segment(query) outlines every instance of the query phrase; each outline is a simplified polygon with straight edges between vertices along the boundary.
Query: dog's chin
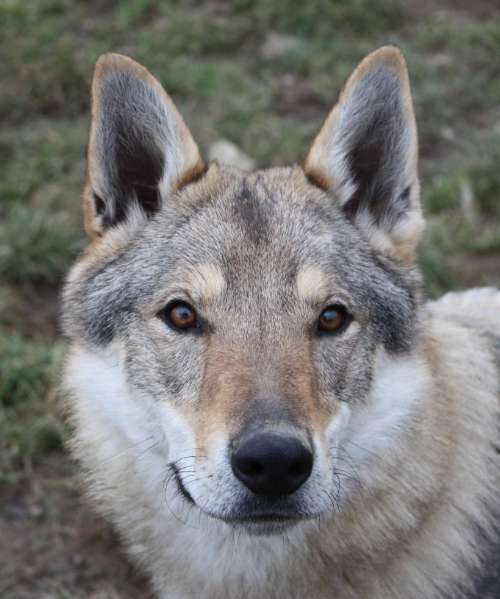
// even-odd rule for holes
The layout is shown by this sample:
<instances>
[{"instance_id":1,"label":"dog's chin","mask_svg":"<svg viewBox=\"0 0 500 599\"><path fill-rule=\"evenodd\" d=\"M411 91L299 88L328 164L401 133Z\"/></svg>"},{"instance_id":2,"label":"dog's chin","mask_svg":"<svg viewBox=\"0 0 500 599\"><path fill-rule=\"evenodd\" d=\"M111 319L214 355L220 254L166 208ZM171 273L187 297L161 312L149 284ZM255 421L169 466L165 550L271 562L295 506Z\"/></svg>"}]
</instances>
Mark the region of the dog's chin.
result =
<instances>
[{"instance_id":1,"label":"dog's chin","mask_svg":"<svg viewBox=\"0 0 500 599\"><path fill-rule=\"evenodd\" d=\"M302 521L298 518L274 518L270 517L268 518L242 519L238 521L234 521L230 523L236 530L241 530L251 536L264 536L281 535L297 525Z\"/></svg>"}]
</instances>

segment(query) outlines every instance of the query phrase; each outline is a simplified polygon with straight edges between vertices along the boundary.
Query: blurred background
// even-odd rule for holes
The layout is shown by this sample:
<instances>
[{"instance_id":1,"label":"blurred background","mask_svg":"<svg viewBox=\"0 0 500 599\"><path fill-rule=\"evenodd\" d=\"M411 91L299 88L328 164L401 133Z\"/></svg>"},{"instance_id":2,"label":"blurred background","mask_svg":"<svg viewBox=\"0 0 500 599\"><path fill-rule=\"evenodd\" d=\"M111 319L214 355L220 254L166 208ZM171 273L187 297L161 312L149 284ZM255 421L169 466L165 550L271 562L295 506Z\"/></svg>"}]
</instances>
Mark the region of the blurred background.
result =
<instances>
[{"instance_id":1,"label":"blurred background","mask_svg":"<svg viewBox=\"0 0 500 599\"><path fill-rule=\"evenodd\" d=\"M145 585L120 556L113 533L83 505L63 444L66 434L56 389L65 345L57 333L58 294L65 272L84 245L80 203L85 174L85 151L89 122L89 88L96 57L110 50L130 55L150 69L171 94L206 155L215 140L227 139L252 157L260 168L300 160L335 100L343 81L364 55L382 44L399 44L408 60L420 133L422 189L428 227L420 257L429 296L472 285L500 284L500 3L496 0L246 0L166 1L138 0L0 0L0 168L0 596L5 599L146 597Z\"/></svg>"}]
</instances>

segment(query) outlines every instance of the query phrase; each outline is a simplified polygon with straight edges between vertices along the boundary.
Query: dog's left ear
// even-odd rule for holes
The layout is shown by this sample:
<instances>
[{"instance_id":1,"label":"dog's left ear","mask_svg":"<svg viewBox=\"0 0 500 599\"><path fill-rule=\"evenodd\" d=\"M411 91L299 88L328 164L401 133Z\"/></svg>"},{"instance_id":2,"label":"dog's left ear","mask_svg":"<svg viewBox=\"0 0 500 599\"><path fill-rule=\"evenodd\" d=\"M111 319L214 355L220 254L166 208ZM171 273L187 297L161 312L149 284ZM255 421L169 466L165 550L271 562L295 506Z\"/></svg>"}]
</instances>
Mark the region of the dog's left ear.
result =
<instances>
[{"instance_id":1,"label":"dog's left ear","mask_svg":"<svg viewBox=\"0 0 500 599\"><path fill-rule=\"evenodd\" d=\"M338 101L315 140L304 164L306 174L311 181L333 193L342 206L345 213L378 250L410 263L424 227L419 200L419 186L417 169L418 151L417 133L406 64L400 51L394 47L383 47L365 58L350 77Z\"/></svg>"}]
</instances>

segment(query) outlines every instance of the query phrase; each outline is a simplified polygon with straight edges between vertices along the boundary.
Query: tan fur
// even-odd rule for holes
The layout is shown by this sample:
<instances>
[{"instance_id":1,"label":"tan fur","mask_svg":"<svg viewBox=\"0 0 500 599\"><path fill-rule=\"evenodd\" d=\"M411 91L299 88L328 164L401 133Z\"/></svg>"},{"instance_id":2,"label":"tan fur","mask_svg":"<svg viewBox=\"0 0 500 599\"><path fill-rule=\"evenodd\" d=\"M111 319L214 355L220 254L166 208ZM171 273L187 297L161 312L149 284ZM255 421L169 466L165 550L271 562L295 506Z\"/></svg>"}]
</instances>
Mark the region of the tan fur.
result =
<instances>
[{"instance_id":1,"label":"tan fur","mask_svg":"<svg viewBox=\"0 0 500 599\"><path fill-rule=\"evenodd\" d=\"M256 395L266 397L272 387L278 395L275 409L280 413L280 407L294 419L323 435L327 425L336 412L337 406L327 406L320 403L316 383L317 376L312 365L312 347L301 347L296 345L281 353L269 375L273 382L267 379L267 386L263 387L263 370L255 356L250 355L246 348L227 345L222 341L211 340L206 349L206 364L200 400L203 409L183 410L184 415L190 420L195 431L198 446L206 449L208 436L215 431L230 431L231 435L236 435L248 414L248 408L257 409L250 399ZM260 418L260 426L277 424L271 413L270 420ZM287 426L287 420L281 415L282 422Z\"/></svg>"},{"instance_id":2,"label":"tan fur","mask_svg":"<svg viewBox=\"0 0 500 599\"><path fill-rule=\"evenodd\" d=\"M214 264L203 264L191 273L189 277L192 297L201 302L214 299L223 295L226 286L226 282L223 274L220 268Z\"/></svg>"},{"instance_id":3,"label":"tan fur","mask_svg":"<svg viewBox=\"0 0 500 599\"><path fill-rule=\"evenodd\" d=\"M193 182L198 180L205 173L207 169L207 165L201 157L198 157L197 162L192 166L188 168L182 176L177 182L175 188L176 190L180 190L189 184Z\"/></svg>"},{"instance_id":4,"label":"tan fur","mask_svg":"<svg viewBox=\"0 0 500 599\"><path fill-rule=\"evenodd\" d=\"M193 416L193 427L197 441L202 448L206 448L212 434L224 431L235 435L242 423L243 413L242 404L250 396L254 386L254 382L251 370L243 359L245 353L243 348L233 347L225 347L223 342L210 341L206 350L206 363L200 401L203 405L203 410L197 409Z\"/></svg>"}]
</instances>

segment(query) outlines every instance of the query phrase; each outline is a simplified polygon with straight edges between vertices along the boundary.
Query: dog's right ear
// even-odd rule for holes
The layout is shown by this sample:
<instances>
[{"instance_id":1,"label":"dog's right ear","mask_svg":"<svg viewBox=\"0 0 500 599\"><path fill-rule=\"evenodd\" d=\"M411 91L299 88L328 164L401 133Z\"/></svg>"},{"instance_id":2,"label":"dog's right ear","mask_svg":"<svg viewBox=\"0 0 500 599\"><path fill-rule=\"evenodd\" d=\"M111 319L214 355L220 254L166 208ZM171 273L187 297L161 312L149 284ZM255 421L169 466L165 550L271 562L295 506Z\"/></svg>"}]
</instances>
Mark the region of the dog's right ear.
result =
<instances>
[{"instance_id":1,"label":"dog's right ear","mask_svg":"<svg viewBox=\"0 0 500 599\"><path fill-rule=\"evenodd\" d=\"M157 80L143 67L129 58L118 54L105 54L97 60L92 87L92 120L88 153L88 179L84 198L86 231L91 237L100 236L109 228L125 220L134 210L147 216L157 211L172 192L200 176L205 168L196 144L183 120L171 100Z\"/></svg>"}]
</instances>

